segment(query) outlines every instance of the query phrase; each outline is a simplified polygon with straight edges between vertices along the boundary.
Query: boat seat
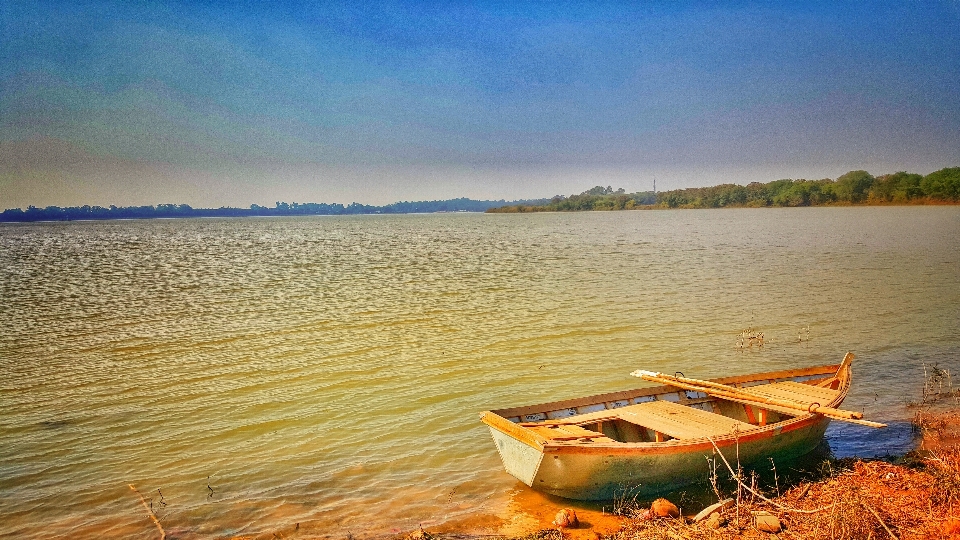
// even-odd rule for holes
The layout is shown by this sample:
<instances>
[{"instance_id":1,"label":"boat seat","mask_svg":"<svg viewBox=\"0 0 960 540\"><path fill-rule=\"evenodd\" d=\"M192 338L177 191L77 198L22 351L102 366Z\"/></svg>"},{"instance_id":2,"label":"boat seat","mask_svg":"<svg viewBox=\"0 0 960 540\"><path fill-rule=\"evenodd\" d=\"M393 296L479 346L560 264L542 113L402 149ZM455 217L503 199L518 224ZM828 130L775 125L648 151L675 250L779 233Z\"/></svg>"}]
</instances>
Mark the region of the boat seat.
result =
<instances>
[{"instance_id":1,"label":"boat seat","mask_svg":"<svg viewBox=\"0 0 960 540\"><path fill-rule=\"evenodd\" d=\"M790 381L779 382L742 388L741 391L766 398L770 398L793 401L803 403L817 403L826 406L834 401L841 394L838 390Z\"/></svg>"},{"instance_id":2,"label":"boat seat","mask_svg":"<svg viewBox=\"0 0 960 540\"><path fill-rule=\"evenodd\" d=\"M664 400L658 400L578 415L560 420L520 424L545 438L554 441L590 440L596 442L615 442L599 432L586 429L580 426L589 422L601 422L619 419L641 426L676 439L687 439L728 435L735 430L742 431L754 429L755 425L722 415ZM791 381L784 381L742 388L740 391L761 397L827 405L840 395L840 391ZM794 416L802 413L794 409L741 401L758 411L764 409ZM758 423L765 425L765 413L763 417ZM748 411L752 421L753 411Z\"/></svg>"},{"instance_id":3,"label":"boat seat","mask_svg":"<svg viewBox=\"0 0 960 540\"><path fill-rule=\"evenodd\" d=\"M584 428L578 425L568 424L553 424L551 425L528 425L527 428L539 436L551 441L582 441L587 440L595 442L616 442L601 433Z\"/></svg>"},{"instance_id":4,"label":"boat seat","mask_svg":"<svg viewBox=\"0 0 960 540\"><path fill-rule=\"evenodd\" d=\"M743 431L754 429L753 425L735 419L668 401L658 400L616 409L616 416L623 420L655 431L677 439L687 439L724 436L734 431Z\"/></svg>"}]
</instances>

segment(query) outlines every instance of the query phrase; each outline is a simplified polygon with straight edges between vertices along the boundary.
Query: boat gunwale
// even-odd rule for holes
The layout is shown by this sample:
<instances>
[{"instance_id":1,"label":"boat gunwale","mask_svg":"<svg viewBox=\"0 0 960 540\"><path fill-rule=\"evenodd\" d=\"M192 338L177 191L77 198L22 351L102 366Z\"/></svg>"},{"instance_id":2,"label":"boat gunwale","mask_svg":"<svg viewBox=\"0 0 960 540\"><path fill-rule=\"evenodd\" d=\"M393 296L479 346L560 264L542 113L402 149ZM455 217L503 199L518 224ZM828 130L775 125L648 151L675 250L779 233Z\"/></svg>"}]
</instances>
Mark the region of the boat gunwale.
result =
<instances>
[{"instance_id":1,"label":"boat gunwale","mask_svg":"<svg viewBox=\"0 0 960 540\"><path fill-rule=\"evenodd\" d=\"M641 387L633 389L544 403L492 410L483 412L507 418L537 412L547 411L586 406L665 393L677 393L685 391L677 387L669 385L658 385L660 386ZM793 369L718 378L705 380L727 385L753 382L760 380L781 379L818 375L835 375L843 364L833 364Z\"/></svg>"},{"instance_id":2,"label":"boat gunwale","mask_svg":"<svg viewBox=\"0 0 960 540\"><path fill-rule=\"evenodd\" d=\"M653 395L686 392L669 384L560 401L483 412L480 417L482 422L521 442L545 453L556 454L595 454L614 455L665 454L725 447L767 438L810 426L824 419L823 415L815 413L804 413L773 423L717 437L702 437L686 439L672 439L661 442L635 442L551 441L506 418L526 414L530 411L539 412L586 406ZM839 394L825 406L838 406L848 394L850 379L850 362L837 364L751 374L713 379L708 381L724 384L738 384L766 380L772 380L821 375L832 375L822 380L836 379L839 383ZM617 408L607 409L614 417ZM681 404L700 401L696 399ZM845 373L841 373L841 368L845 368Z\"/></svg>"}]
</instances>

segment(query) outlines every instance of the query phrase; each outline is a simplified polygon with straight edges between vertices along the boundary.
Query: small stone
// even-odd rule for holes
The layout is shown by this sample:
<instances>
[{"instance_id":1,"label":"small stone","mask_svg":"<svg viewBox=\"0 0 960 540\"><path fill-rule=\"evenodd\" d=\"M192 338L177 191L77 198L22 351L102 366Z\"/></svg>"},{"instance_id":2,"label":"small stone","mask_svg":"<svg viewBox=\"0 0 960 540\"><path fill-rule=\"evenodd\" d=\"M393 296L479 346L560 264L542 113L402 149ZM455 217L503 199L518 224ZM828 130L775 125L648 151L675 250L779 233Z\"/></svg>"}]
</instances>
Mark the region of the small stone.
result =
<instances>
[{"instance_id":1,"label":"small stone","mask_svg":"<svg viewBox=\"0 0 960 540\"><path fill-rule=\"evenodd\" d=\"M731 498L728 498L705 508L693 518L693 522L699 522L733 505L735 501Z\"/></svg>"},{"instance_id":2,"label":"small stone","mask_svg":"<svg viewBox=\"0 0 960 540\"><path fill-rule=\"evenodd\" d=\"M652 519L653 515L650 508L638 511L633 516L635 520L640 521L646 521Z\"/></svg>"},{"instance_id":3,"label":"small stone","mask_svg":"<svg viewBox=\"0 0 960 540\"><path fill-rule=\"evenodd\" d=\"M670 517L674 518L679 517L680 513L676 505L664 498L657 498L651 505L651 513L656 517Z\"/></svg>"},{"instance_id":4,"label":"small stone","mask_svg":"<svg viewBox=\"0 0 960 540\"><path fill-rule=\"evenodd\" d=\"M782 526L778 518L767 512L758 512L754 514L754 522L757 529L763 532L774 534L778 533L782 530Z\"/></svg>"},{"instance_id":5,"label":"small stone","mask_svg":"<svg viewBox=\"0 0 960 540\"><path fill-rule=\"evenodd\" d=\"M574 510L566 508L559 511L554 519L553 524L559 528L577 528L579 525L579 521Z\"/></svg>"},{"instance_id":6,"label":"small stone","mask_svg":"<svg viewBox=\"0 0 960 540\"><path fill-rule=\"evenodd\" d=\"M433 536L425 531L421 527L419 530L412 533L408 535L407 540L432 540Z\"/></svg>"},{"instance_id":7,"label":"small stone","mask_svg":"<svg viewBox=\"0 0 960 540\"><path fill-rule=\"evenodd\" d=\"M702 522L705 527L711 529L719 529L727 524L727 519L718 512L710 514L710 516Z\"/></svg>"}]
</instances>

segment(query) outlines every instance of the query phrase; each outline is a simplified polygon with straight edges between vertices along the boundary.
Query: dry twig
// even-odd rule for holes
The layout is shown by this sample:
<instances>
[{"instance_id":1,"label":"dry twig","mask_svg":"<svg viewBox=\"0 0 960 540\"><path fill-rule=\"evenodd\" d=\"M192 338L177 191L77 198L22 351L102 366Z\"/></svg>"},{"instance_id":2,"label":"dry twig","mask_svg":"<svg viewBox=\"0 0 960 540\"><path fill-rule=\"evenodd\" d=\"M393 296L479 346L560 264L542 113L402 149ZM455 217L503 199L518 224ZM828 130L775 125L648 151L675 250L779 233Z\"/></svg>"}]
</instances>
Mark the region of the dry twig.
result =
<instances>
[{"instance_id":1,"label":"dry twig","mask_svg":"<svg viewBox=\"0 0 960 540\"><path fill-rule=\"evenodd\" d=\"M881 518L877 512L865 502L860 503L876 518L893 540L899 540L898 538L891 530Z\"/></svg>"},{"instance_id":2,"label":"dry twig","mask_svg":"<svg viewBox=\"0 0 960 540\"><path fill-rule=\"evenodd\" d=\"M137 490L133 484L129 484L130 489L136 493L140 497L141 502L148 514L148 515L157 527L161 534L160 540L165 540L166 534L164 530L156 516L152 510L149 506L141 493Z\"/></svg>"},{"instance_id":3,"label":"dry twig","mask_svg":"<svg viewBox=\"0 0 960 540\"><path fill-rule=\"evenodd\" d=\"M827 506L811 510L804 510L787 507L776 502L766 497L745 484L742 481L733 469L712 438L708 438L726 466L732 477L741 487L760 499L776 507L785 512L811 514L819 512L833 507L835 503Z\"/></svg>"}]
</instances>

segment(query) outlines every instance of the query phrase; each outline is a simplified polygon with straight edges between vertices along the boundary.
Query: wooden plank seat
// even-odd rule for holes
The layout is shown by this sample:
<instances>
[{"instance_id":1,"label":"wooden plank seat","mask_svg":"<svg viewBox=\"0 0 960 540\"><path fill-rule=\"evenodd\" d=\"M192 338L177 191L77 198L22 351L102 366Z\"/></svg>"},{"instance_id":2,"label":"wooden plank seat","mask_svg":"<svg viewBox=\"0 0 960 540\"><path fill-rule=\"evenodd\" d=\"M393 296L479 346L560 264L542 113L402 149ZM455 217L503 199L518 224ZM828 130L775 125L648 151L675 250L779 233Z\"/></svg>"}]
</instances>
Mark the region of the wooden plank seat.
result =
<instances>
[{"instance_id":1,"label":"wooden plank seat","mask_svg":"<svg viewBox=\"0 0 960 540\"><path fill-rule=\"evenodd\" d=\"M578 425L570 424L554 424L552 425L527 425L525 427L540 436L551 441L563 441L586 440L597 442L615 442L601 433L586 429Z\"/></svg>"},{"instance_id":2,"label":"wooden plank seat","mask_svg":"<svg viewBox=\"0 0 960 540\"><path fill-rule=\"evenodd\" d=\"M578 415L558 420L519 424L541 436L553 440L566 440L589 439L596 441L613 442L601 433L583 428L581 425L620 419L649 429L658 434L657 440L663 440L662 434L677 439L685 439L725 435L735 430L743 431L753 428L751 424L717 414L663 400L660 400Z\"/></svg>"},{"instance_id":3,"label":"wooden plank seat","mask_svg":"<svg viewBox=\"0 0 960 540\"><path fill-rule=\"evenodd\" d=\"M753 424L665 400L659 400L593 412L555 420L520 423L540 436L553 441L590 440L596 442L613 442L613 440L596 431L585 429L583 425L620 419L650 429L656 433L656 440L663 440L663 435L678 439L686 439L727 435L735 430L743 431L753 428ZM783 381L743 388L739 391L762 397L825 405L832 402L840 394L839 390L789 381ZM799 410L748 401L734 400L749 407L746 411L749 421L766 426L767 410L791 416L802 414Z\"/></svg>"},{"instance_id":4,"label":"wooden plank seat","mask_svg":"<svg viewBox=\"0 0 960 540\"><path fill-rule=\"evenodd\" d=\"M549 420L545 420L533 422L522 422L518 425L525 427L556 426L577 425L581 425L594 423L617 419L618 415L620 411L629 410L640 405L630 405L617 408L605 409L588 413L583 413L572 416Z\"/></svg>"},{"instance_id":5,"label":"wooden plank seat","mask_svg":"<svg viewBox=\"0 0 960 540\"><path fill-rule=\"evenodd\" d=\"M841 395L839 390L799 383L792 381L784 381L763 385L759 385L741 389L741 391L766 398L794 401L801 403L817 403L826 406Z\"/></svg>"},{"instance_id":6,"label":"wooden plank seat","mask_svg":"<svg viewBox=\"0 0 960 540\"><path fill-rule=\"evenodd\" d=\"M619 409L616 410L619 418L677 439L686 439L722 436L737 430L744 431L754 428L752 425L735 419L668 401L653 401Z\"/></svg>"}]
</instances>

